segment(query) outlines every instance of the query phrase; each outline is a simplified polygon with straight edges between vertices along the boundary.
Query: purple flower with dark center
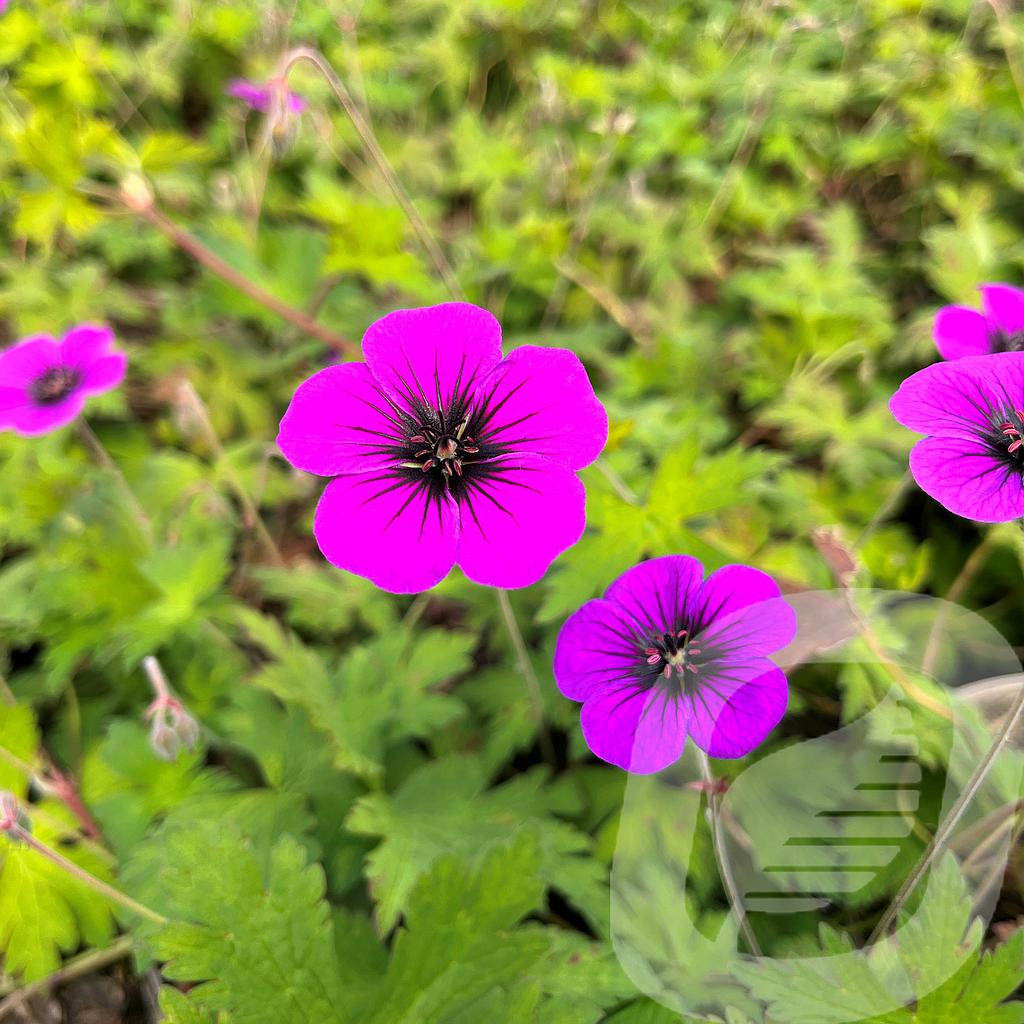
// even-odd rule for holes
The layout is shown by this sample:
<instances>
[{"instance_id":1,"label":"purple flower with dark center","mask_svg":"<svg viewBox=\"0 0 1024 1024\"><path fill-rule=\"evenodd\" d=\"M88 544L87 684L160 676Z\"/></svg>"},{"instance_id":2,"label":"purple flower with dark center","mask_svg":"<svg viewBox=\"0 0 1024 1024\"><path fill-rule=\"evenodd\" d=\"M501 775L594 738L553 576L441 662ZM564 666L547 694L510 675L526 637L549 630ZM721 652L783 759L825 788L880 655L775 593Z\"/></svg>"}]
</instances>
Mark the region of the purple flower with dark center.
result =
<instances>
[{"instance_id":1,"label":"purple flower with dark center","mask_svg":"<svg viewBox=\"0 0 1024 1024\"><path fill-rule=\"evenodd\" d=\"M112 389L123 380L128 360L123 352L111 350L115 337L109 328L95 325L80 325L70 330L59 342L49 335L38 335L23 340L0 353L0 429L10 429L23 436L34 436L49 432L70 422L81 412L86 398Z\"/></svg>"},{"instance_id":2,"label":"purple flower with dark center","mask_svg":"<svg viewBox=\"0 0 1024 1024\"><path fill-rule=\"evenodd\" d=\"M392 592L415 592L435 586L457 563L473 582L504 588L526 587L540 579L552 561L581 537L585 524L585 491L575 472L596 460L607 438L608 419L576 354L566 350L523 345L502 359L500 325L489 312L467 303L395 311L371 325L363 337L364 363L345 363L323 369L299 386L281 423L278 444L288 460L299 469L336 478L327 487L317 507L313 532L327 560Z\"/></svg>"},{"instance_id":3,"label":"purple flower with dark center","mask_svg":"<svg viewBox=\"0 0 1024 1024\"><path fill-rule=\"evenodd\" d=\"M275 100L283 100L289 113L299 114L307 110L307 103L302 97L288 90L284 82L273 80L263 84L241 79L233 79L226 89L227 94L243 101L251 108L264 114L270 111Z\"/></svg>"},{"instance_id":4,"label":"purple flower with dark center","mask_svg":"<svg viewBox=\"0 0 1024 1024\"><path fill-rule=\"evenodd\" d=\"M982 310L955 304L941 308L936 315L933 330L934 340L941 356L947 360L957 360L965 357L1024 350L1024 291L1005 284L981 285Z\"/></svg>"},{"instance_id":5,"label":"purple flower with dark center","mask_svg":"<svg viewBox=\"0 0 1024 1024\"><path fill-rule=\"evenodd\" d=\"M905 427L931 436L919 441L910 454L910 469L919 487L953 513L979 522L1004 522L1024 517L1024 353L1015 352L962 358L950 363L937 363L920 370L904 381L889 403L893 415Z\"/></svg>"},{"instance_id":6,"label":"purple flower with dark center","mask_svg":"<svg viewBox=\"0 0 1024 1024\"><path fill-rule=\"evenodd\" d=\"M796 616L769 575L744 565L726 565L704 580L701 562L689 556L667 556L640 563L614 581L601 599L589 601L569 618L558 635L553 674L564 696L582 702L581 725L586 743L597 756L634 774L655 773L678 760L688 736L712 758L741 758L759 745L780 721L787 707L788 688L786 676L767 656L791 643L796 631Z\"/></svg>"}]
</instances>

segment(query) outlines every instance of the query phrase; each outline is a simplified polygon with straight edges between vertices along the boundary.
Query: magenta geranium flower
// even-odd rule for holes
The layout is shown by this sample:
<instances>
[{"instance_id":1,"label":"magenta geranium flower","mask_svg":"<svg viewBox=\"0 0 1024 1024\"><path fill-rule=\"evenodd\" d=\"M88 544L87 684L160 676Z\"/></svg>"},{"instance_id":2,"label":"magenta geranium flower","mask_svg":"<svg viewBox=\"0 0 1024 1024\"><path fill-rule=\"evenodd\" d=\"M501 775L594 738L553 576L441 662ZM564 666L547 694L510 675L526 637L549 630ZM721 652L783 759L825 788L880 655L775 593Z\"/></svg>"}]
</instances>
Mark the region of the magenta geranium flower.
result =
<instances>
[{"instance_id":1,"label":"magenta geranium flower","mask_svg":"<svg viewBox=\"0 0 1024 1024\"><path fill-rule=\"evenodd\" d=\"M911 430L930 435L917 443L910 455L910 469L919 486L950 511L965 518L983 522L1002 522L1024 517L1024 352L970 357L929 366L907 378L889 403L896 420Z\"/></svg>"},{"instance_id":2,"label":"magenta geranium flower","mask_svg":"<svg viewBox=\"0 0 1024 1024\"><path fill-rule=\"evenodd\" d=\"M464 302L393 312L371 325L363 337L364 363L337 364L319 372L299 386L281 423L278 444L288 460L300 470L337 478L328 485L317 507L313 534L328 561L394 592L415 592L437 585L457 563L473 581L502 588L519 588L538 581L556 556L577 542L585 526L585 491L575 472L596 460L607 438L608 419L576 354L566 350L523 345L502 359L500 326L489 312Z\"/></svg>"},{"instance_id":3,"label":"magenta geranium flower","mask_svg":"<svg viewBox=\"0 0 1024 1024\"><path fill-rule=\"evenodd\" d=\"M127 358L123 352L112 350L114 335L110 328L94 325L80 325L70 330L59 342L49 335L38 335L23 340L0 353L0 429L10 429L23 436L40 435L67 424L81 412L87 397L110 390L120 383L126 372Z\"/></svg>"},{"instance_id":4,"label":"magenta geranium flower","mask_svg":"<svg viewBox=\"0 0 1024 1024\"><path fill-rule=\"evenodd\" d=\"M1024 350L1024 291L1005 284L981 285L982 310L958 305L945 306L936 315L933 330L934 340L941 356L949 361L966 357Z\"/></svg>"},{"instance_id":5,"label":"magenta geranium flower","mask_svg":"<svg viewBox=\"0 0 1024 1024\"><path fill-rule=\"evenodd\" d=\"M787 677L767 656L789 644L796 632L796 617L770 576L744 565L726 565L702 581L703 567L697 559L686 556L667 556L643 562L624 573L606 591L603 599L589 601L569 618L558 635L553 674L564 696L583 703L580 722L587 745L600 758L637 775L657 772L679 759L687 737L713 758L739 758L753 750L781 720L788 703Z\"/></svg>"},{"instance_id":6,"label":"magenta geranium flower","mask_svg":"<svg viewBox=\"0 0 1024 1024\"><path fill-rule=\"evenodd\" d=\"M288 90L284 82L275 80L265 83L258 83L243 79L233 79L226 89L227 94L239 99L258 112L265 113L271 110L272 104L277 97L282 97L289 112L295 114L303 113L307 107L306 101L300 96Z\"/></svg>"}]
</instances>

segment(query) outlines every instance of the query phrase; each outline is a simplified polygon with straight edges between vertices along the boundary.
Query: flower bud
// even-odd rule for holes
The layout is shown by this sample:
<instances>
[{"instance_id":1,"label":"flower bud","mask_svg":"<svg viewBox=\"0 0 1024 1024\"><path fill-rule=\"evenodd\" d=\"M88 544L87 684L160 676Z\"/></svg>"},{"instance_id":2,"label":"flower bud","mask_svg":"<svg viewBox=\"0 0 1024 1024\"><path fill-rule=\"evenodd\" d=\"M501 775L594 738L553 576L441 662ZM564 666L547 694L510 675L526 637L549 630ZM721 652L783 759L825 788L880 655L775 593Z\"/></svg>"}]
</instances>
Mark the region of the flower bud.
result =
<instances>
[{"instance_id":1,"label":"flower bud","mask_svg":"<svg viewBox=\"0 0 1024 1024\"><path fill-rule=\"evenodd\" d=\"M194 718L180 706L172 711L172 727L182 747L187 751L191 751L196 747L199 737L199 726L195 718Z\"/></svg>"},{"instance_id":2,"label":"flower bud","mask_svg":"<svg viewBox=\"0 0 1024 1024\"><path fill-rule=\"evenodd\" d=\"M154 720L149 735L149 740L151 748L158 757L167 761L173 761L177 758L181 744L178 734L161 716Z\"/></svg>"}]
</instances>

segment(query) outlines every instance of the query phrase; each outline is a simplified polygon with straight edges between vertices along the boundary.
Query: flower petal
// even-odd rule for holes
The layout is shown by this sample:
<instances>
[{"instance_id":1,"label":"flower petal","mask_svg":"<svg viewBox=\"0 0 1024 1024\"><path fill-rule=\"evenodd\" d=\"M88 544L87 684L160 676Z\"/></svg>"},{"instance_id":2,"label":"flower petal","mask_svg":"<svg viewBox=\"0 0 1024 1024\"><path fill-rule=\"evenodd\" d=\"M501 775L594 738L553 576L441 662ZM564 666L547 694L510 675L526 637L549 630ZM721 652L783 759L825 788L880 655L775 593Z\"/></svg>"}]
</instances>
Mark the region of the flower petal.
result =
<instances>
[{"instance_id":1,"label":"flower petal","mask_svg":"<svg viewBox=\"0 0 1024 1024\"><path fill-rule=\"evenodd\" d=\"M103 358L115 340L113 331L106 326L91 324L83 324L73 328L65 334L60 343L60 358L63 365L75 368L84 374L91 364Z\"/></svg>"},{"instance_id":2,"label":"flower petal","mask_svg":"<svg viewBox=\"0 0 1024 1024\"><path fill-rule=\"evenodd\" d=\"M467 303L448 303L435 306L395 311L372 324L363 337L363 352L368 366L378 381L407 408L422 405L446 408L453 395L474 387L501 360L501 332L497 321L488 311Z\"/></svg>"},{"instance_id":3,"label":"flower petal","mask_svg":"<svg viewBox=\"0 0 1024 1024\"><path fill-rule=\"evenodd\" d=\"M718 758L738 758L744 756L759 745L782 719L788 703L788 684L785 674L766 658L755 658L748 661L711 665L698 672L696 693L684 701L686 728L696 744L710 756Z\"/></svg>"},{"instance_id":4,"label":"flower petal","mask_svg":"<svg viewBox=\"0 0 1024 1024\"><path fill-rule=\"evenodd\" d=\"M603 449L608 436L608 416L596 395L583 365L573 351L524 345L510 354L480 383L482 409L477 414L483 421L477 438L511 451L540 454L574 469L581 469L594 461Z\"/></svg>"},{"instance_id":5,"label":"flower petal","mask_svg":"<svg viewBox=\"0 0 1024 1024\"><path fill-rule=\"evenodd\" d=\"M766 655L781 649L791 642L796 634L797 622L795 610L782 598L778 586L770 576L752 567L737 564L725 566L712 573L702 585L694 602L695 618L705 625L699 640L699 647L706 652L711 645L750 655Z\"/></svg>"},{"instance_id":6,"label":"flower petal","mask_svg":"<svg viewBox=\"0 0 1024 1024\"><path fill-rule=\"evenodd\" d=\"M640 633L655 632L659 634L676 628L685 615L701 583L704 568L697 559L689 556L671 555L648 560L633 567L617 578L606 590L604 598L622 609Z\"/></svg>"},{"instance_id":7,"label":"flower petal","mask_svg":"<svg viewBox=\"0 0 1024 1024\"><path fill-rule=\"evenodd\" d=\"M457 509L447 498L431 502L426 484L391 473L341 475L328 485L317 506L314 523L314 535L323 554L333 565L369 579L383 589L397 593L410 593L429 589L446 577L453 566L459 531Z\"/></svg>"},{"instance_id":8,"label":"flower petal","mask_svg":"<svg viewBox=\"0 0 1024 1024\"><path fill-rule=\"evenodd\" d=\"M910 469L918 485L928 494L950 511L962 517L981 522L1005 522L1024 516L1024 486L1020 471L1000 460L984 442L972 438L925 438L913 448L910 457Z\"/></svg>"},{"instance_id":9,"label":"flower petal","mask_svg":"<svg viewBox=\"0 0 1024 1024\"><path fill-rule=\"evenodd\" d=\"M86 394L97 394L110 390L120 384L125 375L127 367L127 355L122 352L114 352L95 361L84 370L81 379L81 387Z\"/></svg>"},{"instance_id":10,"label":"flower petal","mask_svg":"<svg viewBox=\"0 0 1024 1024\"><path fill-rule=\"evenodd\" d=\"M553 666L556 684L563 695L576 701L585 701L596 693L614 684L635 680L635 674L641 656L634 638L636 630L609 601L593 600L583 605L563 625L556 643Z\"/></svg>"},{"instance_id":11,"label":"flower petal","mask_svg":"<svg viewBox=\"0 0 1024 1024\"><path fill-rule=\"evenodd\" d=\"M984 309L992 325L1007 334L1013 334L1024 330L1024 291L1005 284L989 284L980 287Z\"/></svg>"},{"instance_id":12,"label":"flower petal","mask_svg":"<svg viewBox=\"0 0 1024 1024\"><path fill-rule=\"evenodd\" d=\"M60 362L60 351L57 342L51 336L41 335L25 339L0 353L0 386L20 388L26 388L35 380Z\"/></svg>"},{"instance_id":13,"label":"flower petal","mask_svg":"<svg viewBox=\"0 0 1024 1024\"><path fill-rule=\"evenodd\" d=\"M460 500L461 535L458 548L457 562L472 581L486 585L510 589L528 586L538 581L555 558L578 541L585 527L585 489L572 470L539 456L525 455L506 458L475 466L473 476L466 476L466 489Z\"/></svg>"},{"instance_id":14,"label":"flower petal","mask_svg":"<svg viewBox=\"0 0 1024 1024\"><path fill-rule=\"evenodd\" d=\"M593 753L603 760L635 774L649 774L659 771L675 762L681 754L686 740L685 712L678 700L666 697L664 691L612 686L606 689L586 701L581 710L581 727L585 741Z\"/></svg>"},{"instance_id":15,"label":"flower petal","mask_svg":"<svg viewBox=\"0 0 1024 1024\"><path fill-rule=\"evenodd\" d=\"M1011 409L1024 400L1024 353L1006 353L984 356L968 357L949 362L934 363L905 379L889 404L893 416L908 429L937 436L972 438L981 430L991 430L994 416L1005 414L1007 401Z\"/></svg>"},{"instance_id":16,"label":"flower petal","mask_svg":"<svg viewBox=\"0 0 1024 1024\"><path fill-rule=\"evenodd\" d=\"M977 310L968 307L952 305L941 308L936 315L933 327L933 337L937 348L943 359L954 360L969 356L990 354L992 346L989 334L989 326L983 314Z\"/></svg>"},{"instance_id":17,"label":"flower petal","mask_svg":"<svg viewBox=\"0 0 1024 1024\"><path fill-rule=\"evenodd\" d=\"M346 363L328 367L313 375L298 387L281 422L276 443L292 465L307 472L328 476L369 471L397 463L396 447L401 441L403 412L379 386L365 363Z\"/></svg>"},{"instance_id":18,"label":"flower petal","mask_svg":"<svg viewBox=\"0 0 1024 1024\"><path fill-rule=\"evenodd\" d=\"M265 111L269 105L270 91L265 86L242 79L235 79L230 82L226 90L227 94L244 102L258 111Z\"/></svg>"},{"instance_id":19,"label":"flower petal","mask_svg":"<svg viewBox=\"0 0 1024 1024\"><path fill-rule=\"evenodd\" d=\"M69 423L77 417L83 408L86 396L82 390L76 390L62 401L49 405L27 404L10 412L9 416L4 417L4 423L21 436L38 436L59 428Z\"/></svg>"}]
</instances>

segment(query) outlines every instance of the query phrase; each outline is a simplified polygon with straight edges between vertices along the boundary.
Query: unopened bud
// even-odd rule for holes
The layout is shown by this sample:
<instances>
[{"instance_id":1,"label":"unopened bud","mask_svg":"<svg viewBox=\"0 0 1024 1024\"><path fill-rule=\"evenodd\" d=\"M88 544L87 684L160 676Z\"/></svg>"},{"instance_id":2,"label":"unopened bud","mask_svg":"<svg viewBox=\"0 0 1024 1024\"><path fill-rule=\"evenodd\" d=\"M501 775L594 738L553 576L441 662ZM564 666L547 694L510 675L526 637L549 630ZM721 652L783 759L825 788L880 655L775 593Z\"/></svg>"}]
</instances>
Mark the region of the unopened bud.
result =
<instances>
[{"instance_id":1,"label":"unopened bud","mask_svg":"<svg viewBox=\"0 0 1024 1024\"><path fill-rule=\"evenodd\" d=\"M172 727L182 747L187 751L191 751L196 747L199 737L199 726L196 720L180 706L172 711Z\"/></svg>"},{"instance_id":2,"label":"unopened bud","mask_svg":"<svg viewBox=\"0 0 1024 1024\"><path fill-rule=\"evenodd\" d=\"M137 213L145 212L152 208L153 202L153 193L145 179L142 175L135 173L129 173L120 183L120 197L125 206Z\"/></svg>"},{"instance_id":3,"label":"unopened bud","mask_svg":"<svg viewBox=\"0 0 1024 1024\"><path fill-rule=\"evenodd\" d=\"M150 729L149 738L150 745L155 754L162 759L168 761L176 760L181 746L181 742L177 733L163 718L157 718Z\"/></svg>"}]
</instances>

